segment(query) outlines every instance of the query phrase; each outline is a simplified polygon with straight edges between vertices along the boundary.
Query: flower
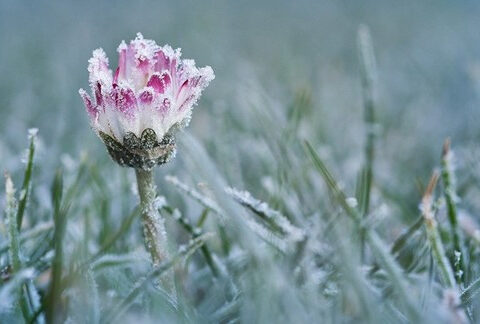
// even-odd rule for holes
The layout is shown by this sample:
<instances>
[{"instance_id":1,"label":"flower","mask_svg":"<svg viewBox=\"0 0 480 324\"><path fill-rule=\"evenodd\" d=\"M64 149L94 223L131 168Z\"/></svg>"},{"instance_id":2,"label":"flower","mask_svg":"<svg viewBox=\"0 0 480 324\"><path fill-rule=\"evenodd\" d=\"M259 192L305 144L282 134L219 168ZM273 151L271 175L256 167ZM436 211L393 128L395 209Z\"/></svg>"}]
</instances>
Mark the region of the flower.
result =
<instances>
[{"instance_id":1,"label":"flower","mask_svg":"<svg viewBox=\"0 0 480 324\"><path fill-rule=\"evenodd\" d=\"M172 49L169 45L159 46L152 40L145 39L139 32L136 38L127 45L124 41L118 46L119 62L116 71L112 74L106 54L101 48L94 50L88 66L89 82L95 101L83 89L79 90L90 119L91 126L106 145L110 156L121 165L150 170L154 165L166 163L175 153L175 145L174 132L188 125L193 107L204 89L215 77L211 67L196 68L194 60L181 59L181 49Z\"/></svg>"}]
</instances>

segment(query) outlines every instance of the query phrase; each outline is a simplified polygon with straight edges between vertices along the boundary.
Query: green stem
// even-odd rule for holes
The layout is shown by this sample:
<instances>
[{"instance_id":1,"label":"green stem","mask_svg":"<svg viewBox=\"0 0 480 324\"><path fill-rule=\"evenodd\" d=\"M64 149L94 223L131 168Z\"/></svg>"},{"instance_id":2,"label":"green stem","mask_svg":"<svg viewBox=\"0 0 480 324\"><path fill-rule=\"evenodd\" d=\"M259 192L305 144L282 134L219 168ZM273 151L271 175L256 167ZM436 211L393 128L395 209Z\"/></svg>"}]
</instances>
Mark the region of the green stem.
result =
<instances>
[{"instance_id":1,"label":"green stem","mask_svg":"<svg viewBox=\"0 0 480 324\"><path fill-rule=\"evenodd\" d=\"M163 217L160 214L155 205L156 193L156 188L153 177L153 170L149 170L135 169L137 179L138 191L140 198L140 206L142 217L145 245L151 256L153 266L156 267L167 260L169 258L167 246L167 238L164 221ZM173 292L173 273L164 280L162 280L163 285L169 292Z\"/></svg>"}]
</instances>

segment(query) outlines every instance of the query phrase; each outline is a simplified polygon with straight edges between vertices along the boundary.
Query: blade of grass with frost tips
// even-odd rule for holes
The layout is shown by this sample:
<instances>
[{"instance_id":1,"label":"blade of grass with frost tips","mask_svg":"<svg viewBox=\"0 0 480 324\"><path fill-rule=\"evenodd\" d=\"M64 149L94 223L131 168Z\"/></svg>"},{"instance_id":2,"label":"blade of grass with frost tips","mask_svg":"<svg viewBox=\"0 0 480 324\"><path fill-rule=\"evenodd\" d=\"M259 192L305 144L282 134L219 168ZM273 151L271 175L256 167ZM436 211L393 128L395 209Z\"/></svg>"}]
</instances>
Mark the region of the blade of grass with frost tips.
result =
<instances>
[{"instance_id":1,"label":"blade of grass with frost tips","mask_svg":"<svg viewBox=\"0 0 480 324\"><path fill-rule=\"evenodd\" d=\"M478 278L473 282L461 293L460 298L461 298L462 304L467 304L472 302L474 297L480 292L480 278Z\"/></svg>"},{"instance_id":2,"label":"blade of grass with frost tips","mask_svg":"<svg viewBox=\"0 0 480 324\"><path fill-rule=\"evenodd\" d=\"M35 149L35 143L37 131L36 129L29 130L29 134L30 146L29 144L27 163L24 175L24 178L21 191L20 192L20 198L17 213L17 226L20 231L20 227L21 229L25 209L29 196L31 179L33 167L33 161Z\"/></svg>"},{"instance_id":3,"label":"blade of grass with frost tips","mask_svg":"<svg viewBox=\"0 0 480 324\"><path fill-rule=\"evenodd\" d=\"M259 222L252 218L247 214L246 224L249 229L260 237L264 241L272 246L282 253L287 253L292 245L286 240L273 231L265 225Z\"/></svg>"},{"instance_id":4,"label":"blade of grass with frost tips","mask_svg":"<svg viewBox=\"0 0 480 324\"><path fill-rule=\"evenodd\" d=\"M34 228L27 230L20 234L19 241L20 239L20 243L23 243L40 235L51 230L53 227L53 222L49 221L48 222L44 222L37 225ZM5 243L0 245L0 254L6 252L8 249L8 243Z\"/></svg>"},{"instance_id":5,"label":"blade of grass with frost tips","mask_svg":"<svg viewBox=\"0 0 480 324\"><path fill-rule=\"evenodd\" d=\"M182 192L185 193L205 207L211 210L221 217L224 218L224 213L215 201L183 183L173 176L168 175L165 176L165 180L173 185Z\"/></svg>"},{"instance_id":6,"label":"blade of grass with frost tips","mask_svg":"<svg viewBox=\"0 0 480 324\"><path fill-rule=\"evenodd\" d=\"M437 227L437 223L434 217L432 207L433 192L437 183L438 177L438 173L434 172L430 180L422 200L422 214L424 218L428 238L432 251L433 256L440 270L440 274L445 285L449 288L453 288L455 285L455 280L454 275L447 258L445 252Z\"/></svg>"},{"instance_id":7,"label":"blade of grass with frost tips","mask_svg":"<svg viewBox=\"0 0 480 324\"><path fill-rule=\"evenodd\" d=\"M391 277L392 282L401 296L404 303L411 318L412 319L419 319L419 313L417 308L411 301L407 288L408 284L404 277L402 269L397 263L375 231L364 227L366 240L377 259ZM347 214L353 219L357 226L362 227L362 218L358 211L350 206L347 201L346 195L340 189L337 183L323 162L307 140L305 144L308 152L313 161L315 166L321 174L335 198L339 203Z\"/></svg>"},{"instance_id":8,"label":"blade of grass with frost tips","mask_svg":"<svg viewBox=\"0 0 480 324\"><path fill-rule=\"evenodd\" d=\"M187 231L191 236L194 239L202 235L203 235L203 229L199 226L193 227L190 222L191 221L182 215L178 209L174 209L167 205L165 205L161 208L166 211ZM217 277L219 273L219 271L213 259L212 254L209 249L206 243L200 248L204 257L214 276ZM200 220L201 220L203 215L206 215L206 211L208 213L209 208L205 208L204 213L203 211Z\"/></svg>"},{"instance_id":9,"label":"blade of grass with frost tips","mask_svg":"<svg viewBox=\"0 0 480 324\"><path fill-rule=\"evenodd\" d=\"M207 218L209 213L209 209L207 208L206 207L200 216L197 222L196 227L199 228L203 227L203 225L205 222Z\"/></svg>"},{"instance_id":10,"label":"blade of grass with frost tips","mask_svg":"<svg viewBox=\"0 0 480 324\"><path fill-rule=\"evenodd\" d=\"M279 234L285 234L290 236L293 240L298 241L302 240L304 238L304 234L302 230L296 227L283 215L279 211L271 209L268 204L255 198L247 191L240 191L234 188L226 188L224 191L240 204L248 209L258 216L271 227L273 231L275 231Z\"/></svg>"},{"instance_id":11,"label":"blade of grass with frost tips","mask_svg":"<svg viewBox=\"0 0 480 324\"><path fill-rule=\"evenodd\" d=\"M8 226L9 252L9 257L13 274L19 273L22 269L22 264L20 256L20 247L19 236L16 218L16 213L17 209L15 197L15 191L14 186L9 174L5 173L6 207L5 210L6 222ZM18 292L20 308L25 322L28 322L30 317L30 310L24 289L24 285L20 285Z\"/></svg>"},{"instance_id":12,"label":"blade of grass with frost tips","mask_svg":"<svg viewBox=\"0 0 480 324\"><path fill-rule=\"evenodd\" d=\"M455 176L452 165L453 161L453 154L450 148L450 141L448 138L444 143L442 153L442 164L441 162L442 170L441 172L444 189L444 195L446 203L448 219L449 220L454 251L451 255L451 263L455 268L455 277L457 284L462 285L465 272L464 257L464 249L460 241L458 226L458 219L456 201L457 199L455 185ZM455 259L458 253L458 260Z\"/></svg>"},{"instance_id":13,"label":"blade of grass with frost tips","mask_svg":"<svg viewBox=\"0 0 480 324\"><path fill-rule=\"evenodd\" d=\"M187 258L204 244L205 239L210 235L208 233L191 241L188 246L182 249L173 257L169 260L162 263L152 271L143 279L135 283L134 287L128 295L122 301L115 305L106 317L104 322L111 323L128 310L129 306L133 303L138 295L145 289L148 284L156 279L182 260Z\"/></svg>"}]
</instances>

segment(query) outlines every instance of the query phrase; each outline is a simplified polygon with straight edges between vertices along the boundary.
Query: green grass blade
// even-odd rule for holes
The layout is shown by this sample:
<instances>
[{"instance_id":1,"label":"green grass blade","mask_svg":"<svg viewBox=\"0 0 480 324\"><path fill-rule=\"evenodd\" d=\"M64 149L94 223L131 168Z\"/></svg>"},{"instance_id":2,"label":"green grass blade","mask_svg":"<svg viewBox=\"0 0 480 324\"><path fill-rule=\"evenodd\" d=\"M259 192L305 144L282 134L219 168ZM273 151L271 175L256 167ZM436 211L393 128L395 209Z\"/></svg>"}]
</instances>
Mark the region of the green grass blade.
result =
<instances>
[{"instance_id":1,"label":"green grass blade","mask_svg":"<svg viewBox=\"0 0 480 324\"><path fill-rule=\"evenodd\" d=\"M444 189L444 195L446 203L448 219L449 220L454 251L451 254L451 264L453 264L455 268L455 276L456 282L460 285L462 285L465 272L464 257L464 249L460 241L458 226L458 216L456 203L457 199L455 185L455 176L452 165L453 154L450 149L450 141L448 138L444 144L442 152L442 170L441 172ZM456 255L458 255L458 259L456 259Z\"/></svg>"},{"instance_id":2,"label":"green grass blade","mask_svg":"<svg viewBox=\"0 0 480 324\"><path fill-rule=\"evenodd\" d=\"M401 268L389 252L385 245L375 231L362 226L362 218L358 211L348 204L346 196L340 188L335 180L325 165L311 145L307 140L305 143L308 152L315 166L322 176L327 184L334 197L342 207L346 213L346 214L350 216L360 229L364 229L367 243L378 260L380 265L384 268L391 277L391 281L397 289L406 307L411 319L416 319L420 316L417 308L412 302L407 288L408 284L405 279Z\"/></svg>"},{"instance_id":3,"label":"green grass blade","mask_svg":"<svg viewBox=\"0 0 480 324\"><path fill-rule=\"evenodd\" d=\"M478 278L473 282L461 293L460 297L463 304L467 304L472 302L474 297L480 292L480 278Z\"/></svg>"},{"instance_id":4,"label":"green grass blade","mask_svg":"<svg viewBox=\"0 0 480 324\"><path fill-rule=\"evenodd\" d=\"M191 236L194 239L202 235L203 235L203 231L199 225L195 227L191 225L190 221L177 210L179 209L174 209L169 206L165 205L161 208L168 212ZM219 271L213 259L212 254L206 243L200 248L207 264L211 270L215 277L219 276ZM208 212L208 208L205 209L200 218L201 221L206 216ZM202 222L198 222L201 224Z\"/></svg>"},{"instance_id":5,"label":"green grass blade","mask_svg":"<svg viewBox=\"0 0 480 324\"><path fill-rule=\"evenodd\" d=\"M401 234L397 238L392 245L390 249L390 254L395 255L402 250L405 245L410 238L421 228L424 223L424 219L421 215L416 221ZM374 265L374 266L370 271L370 275L374 274L375 272L379 270L379 269L378 265ZM398 259L398 254L397 257Z\"/></svg>"},{"instance_id":6,"label":"green grass blade","mask_svg":"<svg viewBox=\"0 0 480 324\"><path fill-rule=\"evenodd\" d=\"M53 228L53 222L49 221L48 222L44 222L37 225L34 228L27 230L20 234L19 241L20 239L20 244L35 238L49 231ZM0 254L1 254L7 251L9 246L8 243L2 243L4 244L0 244Z\"/></svg>"},{"instance_id":7,"label":"green grass blade","mask_svg":"<svg viewBox=\"0 0 480 324\"><path fill-rule=\"evenodd\" d=\"M27 163L25 171L24 178L22 186L20 193L20 198L18 206L17 215L16 220L17 218L17 226L19 230L22 225L23 218L25 210L29 196L30 190L30 186L32 173L35 148L36 136L37 130L29 130L29 135L30 143L28 153Z\"/></svg>"},{"instance_id":8,"label":"green grass blade","mask_svg":"<svg viewBox=\"0 0 480 324\"><path fill-rule=\"evenodd\" d=\"M421 216L417 218L417 219L414 223L401 234L399 236L394 242L391 248L391 254L395 254L401 250L405 245L409 239L410 238L419 230L424 223L424 218Z\"/></svg>"},{"instance_id":9,"label":"green grass blade","mask_svg":"<svg viewBox=\"0 0 480 324\"><path fill-rule=\"evenodd\" d=\"M54 234L54 249L55 255L52 261L52 277L47 296L46 305L46 315L47 321L51 323L59 320L61 313L61 282L63 271L63 248L64 244L63 240L65 235L66 227L66 216L68 207L62 207L63 187L63 175L61 170L57 170L52 186L52 203L54 208L53 217L55 225Z\"/></svg>"},{"instance_id":10,"label":"green grass blade","mask_svg":"<svg viewBox=\"0 0 480 324\"><path fill-rule=\"evenodd\" d=\"M432 200L433 198L433 192L438 179L438 174L434 172L426 191L422 200L422 214L424 218L428 238L431 247L433 256L440 270L440 274L443 282L446 287L451 288L455 286L455 280L454 275L447 258L445 252L437 227L437 223L434 217L433 212Z\"/></svg>"},{"instance_id":11,"label":"green grass blade","mask_svg":"<svg viewBox=\"0 0 480 324\"><path fill-rule=\"evenodd\" d=\"M22 269L22 263L20 255L20 243L18 229L16 220L17 204L15 197L15 191L14 186L9 174L5 173L6 208L5 211L6 222L8 226L9 252L9 257L13 274L19 273ZM30 311L28 301L24 289L24 285L20 285L18 292L20 308L25 321L28 322L30 317Z\"/></svg>"},{"instance_id":12,"label":"green grass blade","mask_svg":"<svg viewBox=\"0 0 480 324\"><path fill-rule=\"evenodd\" d=\"M368 27L363 25L359 28L357 38L361 69L361 75L364 103L364 118L366 130L365 153L364 169L365 171L365 185L364 196L361 211L362 215L369 214L371 190L373 179L373 167L375 151L375 131L376 127L375 112L375 95L376 77L377 73L376 68L376 62L370 33Z\"/></svg>"}]
</instances>

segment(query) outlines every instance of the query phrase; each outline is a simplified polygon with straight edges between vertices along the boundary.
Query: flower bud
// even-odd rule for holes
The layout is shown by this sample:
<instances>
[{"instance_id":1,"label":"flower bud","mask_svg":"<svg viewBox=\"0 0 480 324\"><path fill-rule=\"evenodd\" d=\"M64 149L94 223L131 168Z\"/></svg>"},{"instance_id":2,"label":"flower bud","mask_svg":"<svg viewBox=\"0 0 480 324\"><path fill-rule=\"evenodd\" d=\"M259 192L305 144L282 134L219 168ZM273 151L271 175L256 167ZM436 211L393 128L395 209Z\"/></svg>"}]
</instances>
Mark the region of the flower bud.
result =
<instances>
[{"instance_id":1,"label":"flower bud","mask_svg":"<svg viewBox=\"0 0 480 324\"><path fill-rule=\"evenodd\" d=\"M113 74L109 67L108 58L102 49L95 49L88 65L89 79L93 100L83 88L79 90L90 119L91 126L105 144L111 157L121 165L147 170L158 164L167 163L175 154L175 141L174 134L177 130L187 126L190 120L193 107L204 89L214 78L213 70L208 66L198 69L193 60L181 59L181 49L173 50L169 45L159 46L152 40L144 39L140 33L128 46L123 40L118 49L119 57L118 66Z\"/></svg>"}]
</instances>

